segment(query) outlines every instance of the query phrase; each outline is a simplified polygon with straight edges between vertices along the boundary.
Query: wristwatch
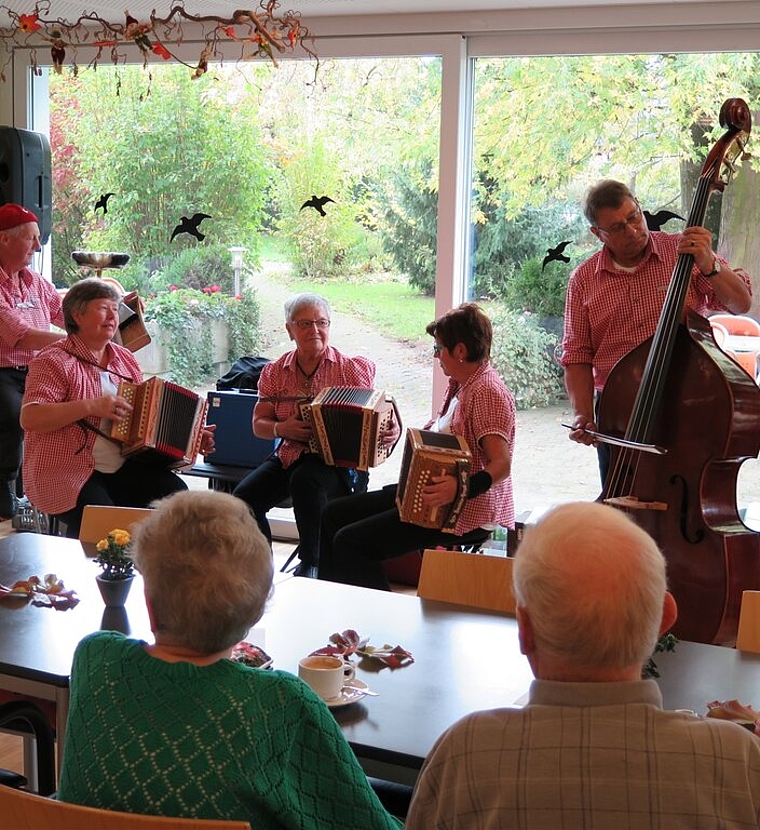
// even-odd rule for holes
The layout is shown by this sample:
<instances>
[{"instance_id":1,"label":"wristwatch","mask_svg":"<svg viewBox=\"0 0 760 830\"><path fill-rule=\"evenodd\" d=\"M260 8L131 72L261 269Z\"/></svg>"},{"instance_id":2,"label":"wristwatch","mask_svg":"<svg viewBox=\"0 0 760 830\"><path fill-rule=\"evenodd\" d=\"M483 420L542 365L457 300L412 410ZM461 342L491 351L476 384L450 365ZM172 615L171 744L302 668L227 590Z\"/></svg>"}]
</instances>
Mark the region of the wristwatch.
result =
<instances>
[{"instance_id":1,"label":"wristwatch","mask_svg":"<svg viewBox=\"0 0 760 830\"><path fill-rule=\"evenodd\" d=\"M712 270L708 273L701 272L705 278L712 278L716 276L720 271L722 267L721 263L717 257L713 260L713 266Z\"/></svg>"}]
</instances>

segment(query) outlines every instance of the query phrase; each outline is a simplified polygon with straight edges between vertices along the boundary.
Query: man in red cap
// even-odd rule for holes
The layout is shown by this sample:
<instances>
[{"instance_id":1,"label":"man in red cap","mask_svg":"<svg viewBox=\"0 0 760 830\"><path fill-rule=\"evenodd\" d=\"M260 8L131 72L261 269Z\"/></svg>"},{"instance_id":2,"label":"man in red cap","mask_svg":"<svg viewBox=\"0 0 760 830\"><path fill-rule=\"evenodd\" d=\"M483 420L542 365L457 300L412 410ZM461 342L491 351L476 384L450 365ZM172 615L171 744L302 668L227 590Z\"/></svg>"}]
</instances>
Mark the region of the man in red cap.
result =
<instances>
[{"instance_id":1,"label":"man in red cap","mask_svg":"<svg viewBox=\"0 0 760 830\"><path fill-rule=\"evenodd\" d=\"M38 220L35 214L18 204L8 203L0 206L0 520L11 519L15 511L15 483L21 462L23 435L19 422L19 416L29 362L41 348L65 336L50 329L51 323L63 329L64 325L61 300L53 285L29 268L34 254L40 247Z\"/></svg>"}]
</instances>

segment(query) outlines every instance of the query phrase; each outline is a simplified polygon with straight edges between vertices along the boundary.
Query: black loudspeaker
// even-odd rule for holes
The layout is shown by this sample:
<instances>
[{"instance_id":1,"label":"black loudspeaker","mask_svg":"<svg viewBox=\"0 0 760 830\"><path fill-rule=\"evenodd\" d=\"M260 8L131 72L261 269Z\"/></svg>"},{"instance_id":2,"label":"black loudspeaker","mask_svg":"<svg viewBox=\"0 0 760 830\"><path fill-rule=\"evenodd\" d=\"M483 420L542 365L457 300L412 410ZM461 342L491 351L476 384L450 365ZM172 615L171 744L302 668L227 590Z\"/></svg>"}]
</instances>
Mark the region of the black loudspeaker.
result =
<instances>
[{"instance_id":1,"label":"black loudspeaker","mask_svg":"<svg viewBox=\"0 0 760 830\"><path fill-rule=\"evenodd\" d=\"M0 125L0 205L8 203L17 203L34 213L38 218L41 242L46 243L50 236L52 224L52 200L51 155L50 145L47 137L40 133Z\"/></svg>"}]
</instances>

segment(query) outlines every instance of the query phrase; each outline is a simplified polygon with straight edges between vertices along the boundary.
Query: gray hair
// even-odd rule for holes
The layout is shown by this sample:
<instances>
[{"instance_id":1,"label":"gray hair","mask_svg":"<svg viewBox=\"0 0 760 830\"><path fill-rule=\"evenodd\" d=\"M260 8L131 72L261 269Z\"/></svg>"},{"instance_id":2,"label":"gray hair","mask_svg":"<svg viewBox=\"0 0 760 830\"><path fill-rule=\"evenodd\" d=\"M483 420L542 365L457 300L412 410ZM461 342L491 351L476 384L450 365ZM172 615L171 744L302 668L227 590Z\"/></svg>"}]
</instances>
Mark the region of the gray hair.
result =
<instances>
[{"instance_id":1,"label":"gray hair","mask_svg":"<svg viewBox=\"0 0 760 830\"><path fill-rule=\"evenodd\" d=\"M144 579L146 595L152 608L156 632L170 635L173 642L206 654L212 654L230 647L241 640L261 617L272 589L273 565L271 550L246 504L236 497L220 491L182 491L156 503L156 510L135 528L133 557Z\"/></svg>"},{"instance_id":2,"label":"gray hair","mask_svg":"<svg viewBox=\"0 0 760 830\"><path fill-rule=\"evenodd\" d=\"M555 508L528 530L517 552L513 570L514 590L518 605L527 610L533 629L537 648L580 669L624 668L643 663L652 653L658 638L666 589L665 560L652 538L621 511L599 503L572 503Z\"/></svg>"},{"instance_id":3,"label":"gray hair","mask_svg":"<svg viewBox=\"0 0 760 830\"><path fill-rule=\"evenodd\" d=\"M119 303L121 299L121 294L114 286L96 277L89 277L78 281L67 291L63 299L63 310L65 326L68 333L75 333L80 328L74 318L75 314L83 314L86 310L87 306L92 300L101 299L107 299Z\"/></svg>"},{"instance_id":4,"label":"gray hair","mask_svg":"<svg viewBox=\"0 0 760 830\"><path fill-rule=\"evenodd\" d=\"M637 201L630 188L621 182L610 179L604 179L599 182L588 191L584 205L584 215L591 226L595 227L598 213L601 209L610 208L615 209L620 207L626 199Z\"/></svg>"},{"instance_id":5,"label":"gray hair","mask_svg":"<svg viewBox=\"0 0 760 830\"><path fill-rule=\"evenodd\" d=\"M292 322L297 314L304 308L315 307L322 308L327 319L331 319L331 311L328 301L322 296L312 293L300 293L286 301L284 306L286 323Z\"/></svg>"}]
</instances>

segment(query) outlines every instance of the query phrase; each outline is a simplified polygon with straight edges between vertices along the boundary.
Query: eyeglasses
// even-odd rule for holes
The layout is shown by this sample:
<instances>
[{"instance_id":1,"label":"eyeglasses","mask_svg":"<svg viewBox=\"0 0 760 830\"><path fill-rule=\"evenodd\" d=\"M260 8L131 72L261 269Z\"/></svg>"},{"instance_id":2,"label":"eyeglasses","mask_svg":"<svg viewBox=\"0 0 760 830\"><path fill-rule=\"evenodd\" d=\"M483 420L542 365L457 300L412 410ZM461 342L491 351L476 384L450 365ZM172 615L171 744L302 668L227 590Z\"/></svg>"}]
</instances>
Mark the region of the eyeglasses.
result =
<instances>
[{"instance_id":1,"label":"eyeglasses","mask_svg":"<svg viewBox=\"0 0 760 830\"><path fill-rule=\"evenodd\" d=\"M604 228L596 226L598 230L610 236L621 235L626 231L629 226L634 226L639 223L643 215L641 209L638 208L633 212L623 221L614 224L608 228Z\"/></svg>"},{"instance_id":2,"label":"eyeglasses","mask_svg":"<svg viewBox=\"0 0 760 830\"><path fill-rule=\"evenodd\" d=\"M445 347L443 345L435 343L432 348L434 357L438 357L442 351Z\"/></svg>"},{"instance_id":3,"label":"eyeglasses","mask_svg":"<svg viewBox=\"0 0 760 830\"><path fill-rule=\"evenodd\" d=\"M330 327L330 319L321 318L314 320L296 320L291 322L301 330L305 331L311 328L315 325L320 330L324 330Z\"/></svg>"}]
</instances>

